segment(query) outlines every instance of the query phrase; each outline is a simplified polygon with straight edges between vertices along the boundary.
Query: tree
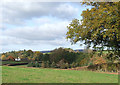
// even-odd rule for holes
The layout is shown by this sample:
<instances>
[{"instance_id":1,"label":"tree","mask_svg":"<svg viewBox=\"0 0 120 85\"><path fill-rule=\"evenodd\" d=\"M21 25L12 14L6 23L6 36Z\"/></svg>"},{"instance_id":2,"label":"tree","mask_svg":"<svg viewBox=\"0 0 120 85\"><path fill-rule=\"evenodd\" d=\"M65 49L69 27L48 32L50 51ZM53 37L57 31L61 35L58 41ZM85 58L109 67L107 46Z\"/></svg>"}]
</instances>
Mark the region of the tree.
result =
<instances>
[{"instance_id":1,"label":"tree","mask_svg":"<svg viewBox=\"0 0 120 85\"><path fill-rule=\"evenodd\" d=\"M5 55L1 55L1 60L6 60L6 56Z\"/></svg>"},{"instance_id":2,"label":"tree","mask_svg":"<svg viewBox=\"0 0 120 85\"><path fill-rule=\"evenodd\" d=\"M8 55L7 60L10 60L15 61L15 58L11 56L9 56Z\"/></svg>"},{"instance_id":3,"label":"tree","mask_svg":"<svg viewBox=\"0 0 120 85\"><path fill-rule=\"evenodd\" d=\"M29 51L26 51L27 56L32 56L33 55L33 51L31 50L27 50Z\"/></svg>"},{"instance_id":4,"label":"tree","mask_svg":"<svg viewBox=\"0 0 120 85\"><path fill-rule=\"evenodd\" d=\"M37 51L34 53L34 57L35 61L39 61L42 60L43 55L44 54L39 51Z\"/></svg>"},{"instance_id":5,"label":"tree","mask_svg":"<svg viewBox=\"0 0 120 85\"><path fill-rule=\"evenodd\" d=\"M45 61L50 61L50 54L44 54L42 60Z\"/></svg>"},{"instance_id":6,"label":"tree","mask_svg":"<svg viewBox=\"0 0 120 85\"><path fill-rule=\"evenodd\" d=\"M66 64L67 61L69 64L73 62L75 59L76 58L75 53L71 52L69 52L69 51L65 49L60 47L60 48L53 50L50 55L50 61L53 62L57 63L61 60L64 60Z\"/></svg>"},{"instance_id":7,"label":"tree","mask_svg":"<svg viewBox=\"0 0 120 85\"><path fill-rule=\"evenodd\" d=\"M84 41L84 45L85 43L89 48L92 44L94 49L98 48L102 50L101 51L105 48L111 49L115 51L113 52L117 54L120 56L120 27L119 22L120 24L120 18L119 14L120 12L119 10L120 6L117 5L120 4L120 2L86 2L81 4L93 6L92 7L91 9L88 9L82 12L81 16L83 17L81 21L77 19L75 19L67 26L68 30L67 34L66 32L67 38L68 40L69 38L73 45L74 44L79 41Z\"/></svg>"}]
</instances>

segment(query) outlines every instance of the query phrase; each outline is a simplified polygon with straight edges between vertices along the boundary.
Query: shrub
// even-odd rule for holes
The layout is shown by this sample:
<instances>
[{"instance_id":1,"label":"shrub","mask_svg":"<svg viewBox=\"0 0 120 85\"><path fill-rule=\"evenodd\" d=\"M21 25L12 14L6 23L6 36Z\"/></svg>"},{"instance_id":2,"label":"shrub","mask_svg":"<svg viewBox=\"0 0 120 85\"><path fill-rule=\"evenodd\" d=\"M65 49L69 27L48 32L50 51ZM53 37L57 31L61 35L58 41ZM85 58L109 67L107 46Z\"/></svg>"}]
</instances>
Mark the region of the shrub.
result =
<instances>
[{"instance_id":1,"label":"shrub","mask_svg":"<svg viewBox=\"0 0 120 85\"><path fill-rule=\"evenodd\" d=\"M65 64L66 68L70 68L70 65L67 63Z\"/></svg>"},{"instance_id":2,"label":"shrub","mask_svg":"<svg viewBox=\"0 0 120 85\"><path fill-rule=\"evenodd\" d=\"M61 69L66 69L70 67L71 66L67 63L62 63L60 66Z\"/></svg>"},{"instance_id":3,"label":"shrub","mask_svg":"<svg viewBox=\"0 0 120 85\"><path fill-rule=\"evenodd\" d=\"M84 59L80 61L79 65L81 66L85 66L88 65L88 60L89 59L85 58Z\"/></svg>"},{"instance_id":4,"label":"shrub","mask_svg":"<svg viewBox=\"0 0 120 85\"><path fill-rule=\"evenodd\" d=\"M50 62L48 60L46 63L46 67L49 68L50 66Z\"/></svg>"},{"instance_id":5,"label":"shrub","mask_svg":"<svg viewBox=\"0 0 120 85\"><path fill-rule=\"evenodd\" d=\"M58 69L60 66L60 69L62 65L65 66L63 65L65 62L64 59L60 60L57 64Z\"/></svg>"},{"instance_id":6,"label":"shrub","mask_svg":"<svg viewBox=\"0 0 120 85\"><path fill-rule=\"evenodd\" d=\"M46 62L42 61L41 67L46 68Z\"/></svg>"},{"instance_id":7,"label":"shrub","mask_svg":"<svg viewBox=\"0 0 120 85\"><path fill-rule=\"evenodd\" d=\"M67 69L65 62L64 64L63 62L60 66L61 69Z\"/></svg>"},{"instance_id":8,"label":"shrub","mask_svg":"<svg viewBox=\"0 0 120 85\"><path fill-rule=\"evenodd\" d=\"M57 67L56 66L55 62L52 62L51 67L53 68Z\"/></svg>"},{"instance_id":9,"label":"shrub","mask_svg":"<svg viewBox=\"0 0 120 85\"><path fill-rule=\"evenodd\" d=\"M88 64L90 61L90 55L88 53L80 52L79 55L78 54L75 62L80 65L77 66L83 66L88 65Z\"/></svg>"},{"instance_id":10,"label":"shrub","mask_svg":"<svg viewBox=\"0 0 120 85\"><path fill-rule=\"evenodd\" d=\"M88 66L89 64L89 66L93 65L93 62L89 62Z\"/></svg>"},{"instance_id":11,"label":"shrub","mask_svg":"<svg viewBox=\"0 0 120 85\"><path fill-rule=\"evenodd\" d=\"M27 67L35 67L35 63L31 62L29 63L28 63Z\"/></svg>"},{"instance_id":12,"label":"shrub","mask_svg":"<svg viewBox=\"0 0 120 85\"><path fill-rule=\"evenodd\" d=\"M102 63L104 64L99 64L88 66L88 69L93 71L98 70L98 71L111 72L118 72L120 64L120 63Z\"/></svg>"},{"instance_id":13,"label":"shrub","mask_svg":"<svg viewBox=\"0 0 120 85\"><path fill-rule=\"evenodd\" d=\"M101 65L101 67L102 71L106 72L107 70L107 64L105 64Z\"/></svg>"},{"instance_id":14,"label":"shrub","mask_svg":"<svg viewBox=\"0 0 120 85\"><path fill-rule=\"evenodd\" d=\"M99 64L106 63L106 60L102 57L94 57L93 62L93 64Z\"/></svg>"},{"instance_id":15,"label":"shrub","mask_svg":"<svg viewBox=\"0 0 120 85\"><path fill-rule=\"evenodd\" d=\"M72 69L73 68L76 67L76 63L74 62L70 65Z\"/></svg>"},{"instance_id":16,"label":"shrub","mask_svg":"<svg viewBox=\"0 0 120 85\"><path fill-rule=\"evenodd\" d=\"M35 64L35 67L40 67L39 63L37 61Z\"/></svg>"}]
</instances>

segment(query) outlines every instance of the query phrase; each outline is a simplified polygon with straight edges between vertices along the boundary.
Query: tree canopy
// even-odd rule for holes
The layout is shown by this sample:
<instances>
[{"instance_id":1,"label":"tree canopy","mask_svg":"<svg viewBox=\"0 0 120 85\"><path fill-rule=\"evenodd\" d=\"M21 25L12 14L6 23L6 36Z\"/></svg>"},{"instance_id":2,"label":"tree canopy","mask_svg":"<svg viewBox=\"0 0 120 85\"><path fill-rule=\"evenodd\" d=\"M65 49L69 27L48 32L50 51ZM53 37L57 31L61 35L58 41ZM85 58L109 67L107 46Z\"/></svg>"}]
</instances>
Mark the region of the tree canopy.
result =
<instances>
[{"instance_id":1,"label":"tree canopy","mask_svg":"<svg viewBox=\"0 0 120 85\"><path fill-rule=\"evenodd\" d=\"M72 43L73 44L74 44L79 41L84 41L84 42L89 48L92 44L94 49L98 47L102 49L103 51L104 47L107 47L109 49L113 49L115 53L116 53L120 54L119 52L120 48L120 24L119 26L120 20L120 15L119 17L120 9L119 11L120 5L119 7L120 2L82 2L82 5L89 5L93 7L84 11L83 11L81 15L82 17L81 21L77 19L72 20L68 27L67 25L68 31L66 34L67 35L67 39L70 39Z\"/></svg>"}]
</instances>

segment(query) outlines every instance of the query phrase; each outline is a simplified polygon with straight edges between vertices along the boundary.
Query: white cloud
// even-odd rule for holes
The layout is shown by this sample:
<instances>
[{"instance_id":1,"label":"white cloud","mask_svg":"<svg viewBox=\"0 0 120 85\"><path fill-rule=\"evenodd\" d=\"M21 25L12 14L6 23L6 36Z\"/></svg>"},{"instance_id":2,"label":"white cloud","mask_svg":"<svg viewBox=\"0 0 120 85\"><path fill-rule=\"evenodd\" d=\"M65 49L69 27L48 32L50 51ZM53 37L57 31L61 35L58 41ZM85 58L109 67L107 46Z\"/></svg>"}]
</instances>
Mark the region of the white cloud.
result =
<instances>
[{"instance_id":1,"label":"white cloud","mask_svg":"<svg viewBox=\"0 0 120 85\"><path fill-rule=\"evenodd\" d=\"M74 17L74 16L78 14L78 8L75 7L70 4L64 3L57 3L47 2L49 3L41 2L29 2L25 3L25 2L20 3L16 2L12 3L14 2L7 2L2 6L3 10L3 13L2 11L3 16L4 20L3 18L4 23L12 24L16 25L14 24L25 24L25 20L31 20L32 18L36 18L45 16L49 16L65 19L70 19Z\"/></svg>"},{"instance_id":2,"label":"white cloud","mask_svg":"<svg viewBox=\"0 0 120 85\"><path fill-rule=\"evenodd\" d=\"M37 24L39 24L50 23L54 21L50 20L50 18L46 17L42 17L40 18L33 18L32 21Z\"/></svg>"},{"instance_id":3,"label":"white cloud","mask_svg":"<svg viewBox=\"0 0 120 85\"><path fill-rule=\"evenodd\" d=\"M29 40L24 39L20 39L19 37L19 39L15 37L7 36L5 36L1 35L0 41L0 45L2 46L15 45L22 44L26 45L24 44L28 45L30 43Z\"/></svg>"},{"instance_id":4,"label":"white cloud","mask_svg":"<svg viewBox=\"0 0 120 85\"><path fill-rule=\"evenodd\" d=\"M63 21L60 22L53 23L51 24L47 23L39 26L37 26L33 27L35 26L31 27L32 26L21 27L10 29L3 30L2 33L4 35L10 36L14 37L19 38L30 40L54 40L58 38L63 38L61 37L65 36L67 30L66 26L70 23L66 21L61 22Z\"/></svg>"},{"instance_id":5,"label":"white cloud","mask_svg":"<svg viewBox=\"0 0 120 85\"><path fill-rule=\"evenodd\" d=\"M62 4L60 5L56 8L57 12L60 16L60 17L65 18L71 18L75 17L76 13L78 13L78 8L76 8L68 4Z\"/></svg>"},{"instance_id":6,"label":"white cloud","mask_svg":"<svg viewBox=\"0 0 120 85\"><path fill-rule=\"evenodd\" d=\"M0 45L4 46L2 47L13 45L19 45L17 46L21 45L26 46L35 45L33 46L39 45L44 46L42 45L47 46L64 46L68 44L67 40L65 38L66 33L67 29L66 27L69 23L69 21L59 21L59 20L55 22L53 22L50 20L46 18L47 21L49 21L48 23L44 23L44 24L32 26L32 27L28 25L29 26L25 26L17 27L9 29L1 30L2 34L0 38ZM40 20L41 22L41 19L38 19L38 21ZM50 24L49 22L50 22L51 22Z\"/></svg>"}]
</instances>

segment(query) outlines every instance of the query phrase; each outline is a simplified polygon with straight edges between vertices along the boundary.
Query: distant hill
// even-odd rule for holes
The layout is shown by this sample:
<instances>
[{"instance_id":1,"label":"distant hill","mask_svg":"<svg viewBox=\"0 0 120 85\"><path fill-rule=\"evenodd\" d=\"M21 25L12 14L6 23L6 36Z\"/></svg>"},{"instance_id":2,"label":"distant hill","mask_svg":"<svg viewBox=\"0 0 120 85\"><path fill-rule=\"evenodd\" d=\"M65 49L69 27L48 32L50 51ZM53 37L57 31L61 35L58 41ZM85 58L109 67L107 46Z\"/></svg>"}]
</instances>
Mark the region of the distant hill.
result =
<instances>
[{"instance_id":1,"label":"distant hill","mask_svg":"<svg viewBox=\"0 0 120 85\"><path fill-rule=\"evenodd\" d=\"M73 51L77 52L75 51L83 52L83 49L78 49Z\"/></svg>"},{"instance_id":2,"label":"distant hill","mask_svg":"<svg viewBox=\"0 0 120 85\"><path fill-rule=\"evenodd\" d=\"M39 51L43 53L48 53L52 51Z\"/></svg>"},{"instance_id":3,"label":"distant hill","mask_svg":"<svg viewBox=\"0 0 120 85\"><path fill-rule=\"evenodd\" d=\"M73 51L77 52L75 51L83 52L83 49L78 49ZM43 53L48 53L52 51L39 51Z\"/></svg>"}]
</instances>

